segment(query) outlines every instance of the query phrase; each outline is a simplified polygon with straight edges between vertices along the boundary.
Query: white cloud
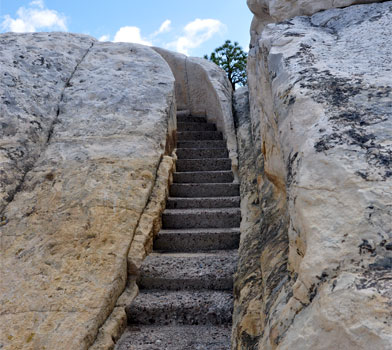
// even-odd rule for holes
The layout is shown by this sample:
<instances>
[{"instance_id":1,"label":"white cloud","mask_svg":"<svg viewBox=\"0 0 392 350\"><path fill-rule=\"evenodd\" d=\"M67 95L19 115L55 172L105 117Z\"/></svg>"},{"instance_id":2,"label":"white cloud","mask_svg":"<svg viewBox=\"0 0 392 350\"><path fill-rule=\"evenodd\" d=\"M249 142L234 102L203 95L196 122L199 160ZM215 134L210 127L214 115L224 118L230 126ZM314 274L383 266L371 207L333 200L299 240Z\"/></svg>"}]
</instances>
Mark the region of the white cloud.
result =
<instances>
[{"instance_id":1,"label":"white cloud","mask_svg":"<svg viewBox=\"0 0 392 350\"><path fill-rule=\"evenodd\" d=\"M167 32L171 31L171 20L165 20L161 25L159 29L155 32L154 31L153 36L156 36L163 33L167 33Z\"/></svg>"},{"instance_id":2,"label":"white cloud","mask_svg":"<svg viewBox=\"0 0 392 350\"><path fill-rule=\"evenodd\" d=\"M13 18L9 15L5 15L2 23L1 24L1 28L6 31L17 32L35 32L41 29L50 30L58 30L67 31L66 19L64 15L60 14L56 10L51 10L46 8L43 0L35 0L30 3L28 8L20 7L17 11L17 17Z\"/></svg>"},{"instance_id":3,"label":"white cloud","mask_svg":"<svg viewBox=\"0 0 392 350\"><path fill-rule=\"evenodd\" d=\"M102 36L98 39L98 40L102 42L109 41L110 39L110 35L104 35Z\"/></svg>"},{"instance_id":4,"label":"white cloud","mask_svg":"<svg viewBox=\"0 0 392 350\"><path fill-rule=\"evenodd\" d=\"M188 55L190 50L198 47L208 40L214 35L224 30L226 26L218 20L214 19L196 19L188 24L184 27L184 35L179 37L178 39L168 44L167 43L167 47Z\"/></svg>"},{"instance_id":5,"label":"white cloud","mask_svg":"<svg viewBox=\"0 0 392 350\"><path fill-rule=\"evenodd\" d=\"M45 7L44 2L43 0L34 0L30 2L30 6L36 6L42 9Z\"/></svg>"},{"instance_id":6,"label":"white cloud","mask_svg":"<svg viewBox=\"0 0 392 350\"><path fill-rule=\"evenodd\" d=\"M137 43L149 46L152 46L152 43L142 38L140 28L133 26L124 26L119 29L115 35L114 40L114 42L122 42Z\"/></svg>"}]
</instances>

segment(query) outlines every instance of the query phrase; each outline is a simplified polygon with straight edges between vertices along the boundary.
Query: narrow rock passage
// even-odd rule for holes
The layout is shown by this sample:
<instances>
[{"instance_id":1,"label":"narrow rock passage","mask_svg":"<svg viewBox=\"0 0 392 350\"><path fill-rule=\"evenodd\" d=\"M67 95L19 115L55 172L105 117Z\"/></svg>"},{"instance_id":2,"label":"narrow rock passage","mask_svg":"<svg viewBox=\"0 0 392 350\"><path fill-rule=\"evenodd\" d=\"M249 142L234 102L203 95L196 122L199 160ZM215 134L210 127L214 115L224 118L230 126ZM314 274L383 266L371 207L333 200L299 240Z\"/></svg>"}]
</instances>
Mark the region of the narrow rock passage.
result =
<instances>
[{"instance_id":1,"label":"narrow rock passage","mask_svg":"<svg viewBox=\"0 0 392 350\"><path fill-rule=\"evenodd\" d=\"M116 345L116 350L230 350L233 275L237 264L237 249L239 244L240 208L239 185L233 183L231 164L222 134L216 130L215 124L207 123L206 117L192 116L185 112L178 112L177 171L174 175L174 182L170 189L170 196L162 218L163 227L154 243L154 251L145 261L142 267L139 281L140 293L134 302L127 309L129 327Z\"/></svg>"}]
</instances>

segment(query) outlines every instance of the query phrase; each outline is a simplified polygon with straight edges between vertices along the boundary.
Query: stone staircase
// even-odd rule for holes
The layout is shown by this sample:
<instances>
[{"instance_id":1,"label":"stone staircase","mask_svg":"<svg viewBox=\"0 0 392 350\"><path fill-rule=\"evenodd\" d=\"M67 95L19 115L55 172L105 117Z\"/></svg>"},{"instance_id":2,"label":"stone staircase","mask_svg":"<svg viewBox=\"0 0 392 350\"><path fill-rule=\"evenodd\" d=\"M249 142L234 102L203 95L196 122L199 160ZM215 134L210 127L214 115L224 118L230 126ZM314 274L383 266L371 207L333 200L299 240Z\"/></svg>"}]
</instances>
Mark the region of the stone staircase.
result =
<instances>
[{"instance_id":1,"label":"stone staircase","mask_svg":"<svg viewBox=\"0 0 392 350\"><path fill-rule=\"evenodd\" d=\"M129 327L116 345L116 350L230 350L233 275L237 264L237 249L239 244L240 208L239 185L234 183L230 159L221 133L217 131L215 125L207 122L205 117L190 116L187 112L178 112L177 152L178 158L177 167L166 208L162 216L163 227L154 243L154 251L146 259L142 266L138 283L141 293L127 309Z\"/></svg>"}]
</instances>

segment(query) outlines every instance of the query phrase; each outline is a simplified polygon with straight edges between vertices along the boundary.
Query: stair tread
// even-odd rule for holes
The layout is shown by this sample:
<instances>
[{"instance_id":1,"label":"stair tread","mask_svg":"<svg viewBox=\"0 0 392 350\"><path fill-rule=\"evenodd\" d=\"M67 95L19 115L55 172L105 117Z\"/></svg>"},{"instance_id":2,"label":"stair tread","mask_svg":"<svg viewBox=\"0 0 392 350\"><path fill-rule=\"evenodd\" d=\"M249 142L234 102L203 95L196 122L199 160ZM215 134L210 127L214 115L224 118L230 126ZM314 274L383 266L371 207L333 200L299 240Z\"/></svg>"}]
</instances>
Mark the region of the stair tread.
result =
<instances>
[{"instance_id":1,"label":"stair tread","mask_svg":"<svg viewBox=\"0 0 392 350\"><path fill-rule=\"evenodd\" d=\"M197 214L214 213L219 213L223 212L230 213L240 213L240 208L238 207L234 208L193 208L185 209L187 208L181 209L165 209L163 213L165 215L175 215Z\"/></svg>"},{"instance_id":2,"label":"stair tread","mask_svg":"<svg viewBox=\"0 0 392 350\"><path fill-rule=\"evenodd\" d=\"M141 290L138 296L134 301L132 305L141 304L146 304L146 308L149 304L155 307L164 308L170 305L176 305L184 303L188 307L196 306L198 302L210 304L216 299L217 299L224 303L232 299L232 292L226 291L197 290L170 291L160 290Z\"/></svg>"},{"instance_id":3,"label":"stair tread","mask_svg":"<svg viewBox=\"0 0 392 350\"><path fill-rule=\"evenodd\" d=\"M230 170L208 170L204 171L200 170L202 171L193 171L185 172L177 171L173 173L176 174L192 174L199 175L212 173L210 174L230 173L231 175L232 171ZM220 158L219 158L217 159L222 159ZM225 158L223 159L228 159L226 158Z\"/></svg>"},{"instance_id":4,"label":"stair tread","mask_svg":"<svg viewBox=\"0 0 392 350\"><path fill-rule=\"evenodd\" d=\"M195 140L187 141L189 140L178 140L177 144L177 148L195 148L204 149L215 148L226 147L226 142L223 140L205 140L201 141Z\"/></svg>"},{"instance_id":5,"label":"stair tread","mask_svg":"<svg viewBox=\"0 0 392 350\"><path fill-rule=\"evenodd\" d=\"M238 196L240 189L239 184L235 183L173 183L170 188L170 197L186 197L190 198L199 197L229 197Z\"/></svg>"},{"instance_id":6,"label":"stair tread","mask_svg":"<svg viewBox=\"0 0 392 350\"><path fill-rule=\"evenodd\" d=\"M187 131L216 131L216 126L214 123L202 122L192 122L188 121L184 122L185 121L179 121L181 122L177 122L177 128L178 132Z\"/></svg>"},{"instance_id":7,"label":"stair tread","mask_svg":"<svg viewBox=\"0 0 392 350\"><path fill-rule=\"evenodd\" d=\"M177 131L177 140L183 141L184 140L190 140L188 141L195 140L223 140L223 136L221 132L217 131Z\"/></svg>"},{"instance_id":8,"label":"stair tread","mask_svg":"<svg viewBox=\"0 0 392 350\"><path fill-rule=\"evenodd\" d=\"M232 228L195 228L175 229L160 229L159 234L163 233L164 234L172 233L189 234L189 235L201 233L212 233L210 234L219 233L228 233L232 232L236 233L240 233L240 229L239 227L236 227Z\"/></svg>"},{"instance_id":9,"label":"stair tread","mask_svg":"<svg viewBox=\"0 0 392 350\"><path fill-rule=\"evenodd\" d=\"M231 208L240 206L240 197L235 196L233 197L169 197L166 204L166 208L169 209L206 208L225 208L229 207Z\"/></svg>"},{"instance_id":10,"label":"stair tread","mask_svg":"<svg viewBox=\"0 0 392 350\"><path fill-rule=\"evenodd\" d=\"M227 350L230 348L231 330L231 325L213 326L202 326L177 325L173 326L129 326L120 339L118 344L114 350Z\"/></svg>"},{"instance_id":11,"label":"stair tread","mask_svg":"<svg viewBox=\"0 0 392 350\"><path fill-rule=\"evenodd\" d=\"M220 196L204 197L177 197L169 196L168 199L168 201L185 201L189 202L202 200L205 201L211 200L218 201L218 200L225 201L234 200L232 201L240 200L240 196L230 196L224 197Z\"/></svg>"},{"instance_id":12,"label":"stair tread","mask_svg":"<svg viewBox=\"0 0 392 350\"><path fill-rule=\"evenodd\" d=\"M177 324L227 324L231 322L231 318L233 298L231 291L191 290L173 291L151 290L141 290L139 296L126 308L129 323L170 325Z\"/></svg>"},{"instance_id":13,"label":"stair tread","mask_svg":"<svg viewBox=\"0 0 392 350\"><path fill-rule=\"evenodd\" d=\"M240 199L240 198L239 194L238 196L229 196L225 197L221 196L203 197L191 197L193 198L187 197L174 197L170 196L169 195L168 200L190 200L188 201L197 200L210 200L208 199L219 200L236 199ZM180 183L183 184L187 184L185 183ZM191 184L193 183L188 183Z\"/></svg>"},{"instance_id":14,"label":"stair tread","mask_svg":"<svg viewBox=\"0 0 392 350\"><path fill-rule=\"evenodd\" d=\"M201 252L154 252L147 257L143 263L140 270L140 277L138 283L140 288L173 290L198 289L231 290L233 285L233 277L238 259L237 250L217 250L219 251Z\"/></svg>"},{"instance_id":15,"label":"stair tread","mask_svg":"<svg viewBox=\"0 0 392 350\"><path fill-rule=\"evenodd\" d=\"M154 242L154 250L164 252L201 252L212 251L220 249L233 249L237 250L239 246L240 236L240 232L239 228L214 229L215 228L206 229L200 228L202 229L161 229Z\"/></svg>"},{"instance_id":16,"label":"stair tread","mask_svg":"<svg viewBox=\"0 0 392 350\"><path fill-rule=\"evenodd\" d=\"M186 172L207 171L216 171L231 170L231 158L203 158L201 159L178 159L176 163L176 167L179 172Z\"/></svg>"},{"instance_id":17,"label":"stair tread","mask_svg":"<svg viewBox=\"0 0 392 350\"><path fill-rule=\"evenodd\" d=\"M239 208L227 208L201 208L179 209L167 209L163 212L162 219L163 228L171 228L175 229L188 228L215 228L238 227L240 226L241 218L241 213Z\"/></svg>"},{"instance_id":18,"label":"stair tread","mask_svg":"<svg viewBox=\"0 0 392 350\"><path fill-rule=\"evenodd\" d=\"M217 158L228 158L228 153L227 148L223 147L215 148L217 147L213 147L209 148L177 148L176 152L178 159L196 159Z\"/></svg>"},{"instance_id":19,"label":"stair tread","mask_svg":"<svg viewBox=\"0 0 392 350\"><path fill-rule=\"evenodd\" d=\"M193 147L187 148L181 147L176 149L178 150L176 151L181 150L191 151L193 150L197 151L201 150L201 148ZM203 149L202 147L202 150L226 150L227 152L227 148L225 147L211 147L213 148L209 148Z\"/></svg>"},{"instance_id":20,"label":"stair tread","mask_svg":"<svg viewBox=\"0 0 392 350\"><path fill-rule=\"evenodd\" d=\"M190 160L197 161L206 161L223 160L232 160L228 157L215 157L213 158L192 158L186 159L188 158L178 159L177 162L178 162Z\"/></svg>"},{"instance_id":21,"label":"stair tread","mask_svg":"<svg viewBox=\"0 0 392 350\"><path fill-rule=\"evenodd\" d=\"M174 185L178 186L193 187L214 187L218 186L231 187L239 187L239 184L237 183L176 183L172 185Z\"/></svg>"}]
</instances>

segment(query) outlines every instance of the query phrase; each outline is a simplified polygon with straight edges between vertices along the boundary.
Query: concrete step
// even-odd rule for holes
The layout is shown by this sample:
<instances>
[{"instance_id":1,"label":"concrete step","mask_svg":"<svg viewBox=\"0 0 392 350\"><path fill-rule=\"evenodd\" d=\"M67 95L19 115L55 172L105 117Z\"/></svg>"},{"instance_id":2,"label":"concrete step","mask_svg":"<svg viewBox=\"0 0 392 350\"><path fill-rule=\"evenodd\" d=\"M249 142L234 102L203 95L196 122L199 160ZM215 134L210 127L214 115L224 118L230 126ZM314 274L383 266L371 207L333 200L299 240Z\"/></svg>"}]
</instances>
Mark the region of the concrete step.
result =
<instances>
[{"instance_id":1,"label":"concrete step","mask_svg":"<svg viewBox=\"0 0 392 350\"><path fill-rule=\"evenodd\" d=\"M231 208L240 206L240 196L232 196L230 197L195 197L191 198L181 197L169 197L166 204L166 209L180 209L203 208Z\"/></svg>"},{"instance_id":2,"label":"concrete step","mask_svg":"<svg viewBox=\"0 0 392 350\"><path fill-rule=\"evenodd\" d=\"M190 253L161 253L153 252L145 259L140 269L140 275L137 282L140 289L173 290L198 290L202 289L215 290L232 290L233 286L233 276L235 272L237 264L237 251L229 250L218 250L218 251Z\"/></svg>"},{"instance_id":3,"label":"concrete step","mask_svg":"<svg viewBox=\"0 0 392 350\"><path fill-rule=\"evenodd\" d=\"M179 172L189 172L206 171L210 171L231 170L231 159L227 158L211 158L209 159L178 159L176 163L176 170Z\"/></svg>"},{"instance_id":4,"label":"concrete step","mask_svg":"<svg viewBox=\"0 0 392 350\"><path fill-rule=\"evenodd\" d=\"M214 140L194 141L182 141L178 140L177 144L177 148L226 148L226 141L222 140Z\"/></svg>"},{"instance_id":5,"label":"concrete step","mask_svg":"<svg viewBox=\"0 0 392 350\"><path fill-rule=\"evenodd\" d=\"M204 116L194 116L182 114L180 115L177 114L177 123L186 123L190 122L199 123L205 123L207 122L207 118Z\"/></svg>"},{"instance_id":6,"label":"concrete step","mask_svg":"<svg viewBox=\"0 0 392 350\"><path fill-rule=\"evenodd\" d=\"M132 304L126 307L129 324L150 325L211 325L230 324L232 317L232 302L233 304L232 292L220 291L152 291L142 290Z\"/></svg>"},{"instance_id":7,"label":"concrete step","mask_svg":"<svg viewBox=\"0 0 392 350\"><path fill-rule=\"evenodd\" d=\"M177 122L177 129L179 132L188 131L216 131L216 125L211 123L188 122Z\"/></svg>"},{"instance_id":8,"label":"concrete step","mask_svg":"<svg viewBox=\"0 0 392 350\"><path fill-rule=\"evenodd\" d=\"M176 183L231 183L235 180L233 174L231 170L227 170L225 171L206 171L184 172L175 172L173 175L173 181Z\"/></svg>"},{"instance_id":9,"label":"concrete step","mask_svg":"<svg viewBox=\"0 0 392 350\"><path fill-rule=\"evenodd\" d=\"M203 326L175 325L177 326L129 326L116 345L115 350L229 350L231 339L231 325L211 326L213 325Z\"/></svg>"},{"instance_id":10,"label":"concrete step","mask_svg":"<svg viewBox=\"0 0 392 350\"><path fill-rule=\"evenodd\" d=\"M176 229L199 228L232 228L240 226L241 217L240 208L219 208L215 209L166 209L162 216L163 229Z\"/></svg>"},{"instance_id":11,"label":"concrete step","mask_svg":"<svg viewBox=\"0 0 392 350\"><path fill-rule=\"evenodd\" d=\"M239 228L232 228L216 229L210 228L208 229L182 229L172 230L162 229L158 235L154 242L154 250L157 250L171 252L179 251L184 252L191 252L212 250L225 249L238 249L240 238L240 232Z\"/></svg>"},{"instance_id":12,"label":"concrete step","mask_svg":"<svg viewBox=\"0 0 392 350\"><path fill-rule=\"evenodd\" d=\"M181 131L183 132L178 131L177 134L177 140L182 141L206 140L223 140L223 137L221 132L217 131Z\"/></svg>"},{"instance_id":13,"label":"concrete step","mask_svg":"<svg viewBox=\"0 0 392 350\"><path fill-rule=\"evenodd\" d=\"M173 183L170 187L170 197L183 197L187 198L200 197L226 197L239 196L239 184L233 183Z\"/></svg>"},{"instance_id":14,"label":"concrete step","mask_svg":"<svg viewBox=\"0 0 392 350\"><path fill-rule=\"evenodd\" d=\"M227 158L228 156L228 152L226 148L210 148L206 149L194 148L177 148L176 152L178 159L192 159L215 158Z\"/></svg>"}]
</instances>

